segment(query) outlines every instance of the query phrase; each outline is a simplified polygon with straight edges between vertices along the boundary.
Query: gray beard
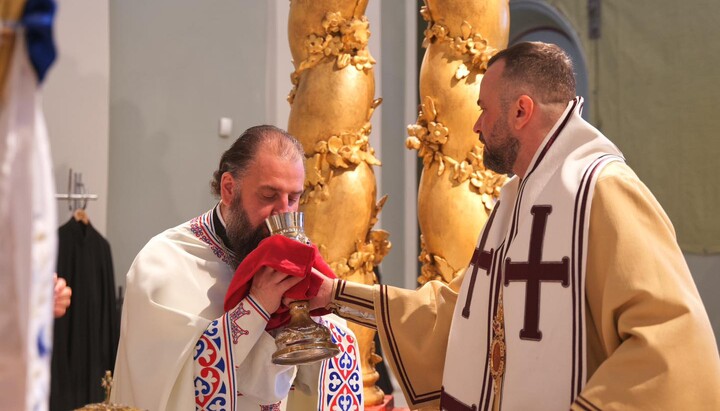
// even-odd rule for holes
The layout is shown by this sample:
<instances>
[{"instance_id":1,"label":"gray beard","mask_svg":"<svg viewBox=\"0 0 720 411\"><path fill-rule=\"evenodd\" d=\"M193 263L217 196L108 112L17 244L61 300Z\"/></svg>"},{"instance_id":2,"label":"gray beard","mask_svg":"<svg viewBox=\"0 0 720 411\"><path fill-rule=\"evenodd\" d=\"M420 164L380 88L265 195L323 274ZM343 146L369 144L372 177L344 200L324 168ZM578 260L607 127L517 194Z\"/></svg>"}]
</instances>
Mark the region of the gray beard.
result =
<instances>
[{"instance_id":1,"label":"gray beard","mask_svg":"<svg viewBox=\"0 0 720 411\"><path fill-rule=\"evenodd\" d=\"M263 222L257 227L253 227L249 219L249 217L243 206L239 194L233 198L229 210L229 214L225 217L226 227L226 234L230 242L229 247L235 254L239 262L243 260L251 252L255 249L262 240L269 236L268 230Z\"/></svg>"}]
</instances>

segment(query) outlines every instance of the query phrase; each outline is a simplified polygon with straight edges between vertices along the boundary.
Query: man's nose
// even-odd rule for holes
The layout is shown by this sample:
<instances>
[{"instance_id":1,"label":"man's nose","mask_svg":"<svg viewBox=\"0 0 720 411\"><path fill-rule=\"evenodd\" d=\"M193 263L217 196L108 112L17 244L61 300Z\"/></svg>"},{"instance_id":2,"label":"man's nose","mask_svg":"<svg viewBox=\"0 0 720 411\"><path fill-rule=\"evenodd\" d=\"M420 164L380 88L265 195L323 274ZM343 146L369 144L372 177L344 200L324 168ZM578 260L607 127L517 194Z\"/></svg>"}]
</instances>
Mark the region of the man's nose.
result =
<instances>
[{"instance_id":1,"label":"man's nose","mask_svg":"<svg viewBox=\"0 0 720 411\"><path fill-rule=\"evenodd\" d=\"M290 208L289 200L288 196L279 196L279 200L275 203L272 214L280 214L292 211L291 206Z\"/></svg>"},{"instance_id":2,"label":"man's nose","mask_svg":"<svg viewBox=\"0 0 720 411\"><path fill-rule=\"evenodd\" d=\"M476 133L480 133L481 131L481 123L483 115L483 114L482 110L481 112L473 126L473 131Z\"/></svg>"}]
</instances>

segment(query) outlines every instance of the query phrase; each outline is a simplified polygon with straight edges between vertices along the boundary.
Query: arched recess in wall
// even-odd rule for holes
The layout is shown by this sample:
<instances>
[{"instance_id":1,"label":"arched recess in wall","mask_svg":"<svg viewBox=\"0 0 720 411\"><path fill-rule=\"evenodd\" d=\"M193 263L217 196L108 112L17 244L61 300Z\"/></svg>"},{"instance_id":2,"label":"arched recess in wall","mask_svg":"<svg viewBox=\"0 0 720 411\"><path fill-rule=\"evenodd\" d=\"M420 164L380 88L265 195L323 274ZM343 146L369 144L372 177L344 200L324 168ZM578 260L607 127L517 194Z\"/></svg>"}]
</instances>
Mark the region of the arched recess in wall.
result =
<instances>
[{"instance_id":1,"label":"arched recess in wall","mask_svg":"<svg viewBox=\"0 0 720 411\"><path fill-rule=\"evenodd\" d=\"M585 98L585 106L583 112L583 118L588 119L591 112L590 108L592 103L589 87L588 75L585 55L575 29L569 21L552 6L540 1L526 0L513 0L509 2L510 14L510 22L509 45L524 41L539 41L556 44L568 53L572 60L575 68L577 94Z\"/></svg>"}]
</instances>

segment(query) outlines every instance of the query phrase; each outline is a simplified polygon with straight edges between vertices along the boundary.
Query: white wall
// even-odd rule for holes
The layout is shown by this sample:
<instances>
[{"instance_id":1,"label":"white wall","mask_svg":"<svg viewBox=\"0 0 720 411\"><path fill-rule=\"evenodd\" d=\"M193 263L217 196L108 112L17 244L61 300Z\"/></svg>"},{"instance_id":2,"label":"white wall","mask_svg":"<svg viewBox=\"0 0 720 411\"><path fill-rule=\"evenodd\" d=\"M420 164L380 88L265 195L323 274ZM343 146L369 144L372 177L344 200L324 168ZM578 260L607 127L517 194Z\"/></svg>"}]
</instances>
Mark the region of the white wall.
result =
<instances>
[{"instance_id":1,"label":"white wall","mask_svg":"<svg viewBox=\"0 0 720 411\"><path fill-rule=\"evenodd\" d=\"M289 1L267 1L268 8L266 30L267 41L266 56L266 65L271 69L266 78L266 90L267 94L266 107L266 122L286 130L289 118L290 108L287 97L291 89L290 76L294 69L288 41L288 27Z\"/></svg>"},{"instance_id":2,"label":"white wall","mask_svg":"<svg viewBox=\"0 0 720 411\"><path fill-rule=\"evenodd\" d=\"M716 338L720 338L720 301L717 297L720 292L720 255L701 255L685 254L685 257L699 292L709 316Z\"/></svg>"},{"instance_id":3,"label":"white wall","mask_svg":"<svg viewBox=\"0 0 720 411\"><path fill-rule=\"evenodd\" d=\"M381 127L374 126L373 130L381 130L380 158L383 163L379 175L381 194L388 194L389 198L380 216L380 226L389 232L393 247L381 264L382 281L387 284L413 289L417 283L418 271L419 237L417 214L417 151L409 150L405 147L407 125L416 123L418 99L417 52L416 23L418 15L418 2L414 0L386 2L373 2L382 6L377 20L370 23L380 27L382 35L380 49L372 52L378 61L376 73L380 78L382 88L379 94L384 100L379 109Z\"/></svg>"},{"instance_id":4,"label":"white wall","mask_svg":"<svg viewBox=\"0 0 720 411\"><path fill-rule=\"evenodd\" d=\"M97 201L88 202L86 210L94 227L101 233L106 233L108 195L109 93L109 33L107 0L63 0L58 6L54 33L59 56L50 70L43 86L44 108L47 122L56 183L57 193L68 193L68 168L82 173L82 179L88 192L100 196ZM67 201L58 201L58 220L61 224L71 217Z\"/></svg>"}]
</instances>

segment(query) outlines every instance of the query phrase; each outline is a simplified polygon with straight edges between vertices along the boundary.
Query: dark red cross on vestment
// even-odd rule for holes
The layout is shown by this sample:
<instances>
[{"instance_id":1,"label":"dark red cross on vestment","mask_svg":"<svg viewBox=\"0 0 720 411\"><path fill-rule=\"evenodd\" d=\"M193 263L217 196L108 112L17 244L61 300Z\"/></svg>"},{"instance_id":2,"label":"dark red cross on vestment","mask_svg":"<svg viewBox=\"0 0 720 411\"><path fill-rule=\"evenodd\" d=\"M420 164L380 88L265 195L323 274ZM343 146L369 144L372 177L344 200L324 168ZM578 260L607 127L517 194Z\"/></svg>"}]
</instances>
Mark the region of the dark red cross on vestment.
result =
<instances>
[{"instance_id":1,"label":"dark red cross on vestment","mask_svg":"<svg viewBox=\"0 0 720 411\"><path fill-rule=\"evenodd\" d=\"M543 242L548 215L552 212L552 206L548 205L532 206L531 213L533 215L528 262L512 262L510 258L505 259L505 278L504 283L507 287L511 281L526 281L524 320L523 328L520 332L520 339L541 341L542 333L539 329L540 299L540 282L561 282L563 287L569 287L569 257L563 257L562 261L552 262L542 262Z\"/></svg>"},{"instance_id":2,"label":"dark red cross on vestment","mask_svg":"<svg viewBox=\"0 0 720 411\"><path fill-rule=\"evenodd\" d=\"M494 254L494 250L486 251L482 250L482 246L480 246L474 250L471 260L473 268L465 304L461 315L465 318L469 318L470 312L470 307L474 288L478 271L480 267L489 274L491 261Z\"/></svg>"},{"instance_id":3,"label":"dark red cross on vestment","mask_svg":"<svg viewBox=\"0 0 720 411\"><path fill-rule=\"evenodd\" d=\"M471 276L465 304L461 314L465 318L469 318L470 312L470 307L478 270L481 268L489 274L491 263L494 253L494 249L491 248L490 251L484 251L485 244L497 209L499 208L500 202L497 202L485 226L479 246L474 251L470 262L473 266L473 270Z\"/></svg>"}]
</instances>

